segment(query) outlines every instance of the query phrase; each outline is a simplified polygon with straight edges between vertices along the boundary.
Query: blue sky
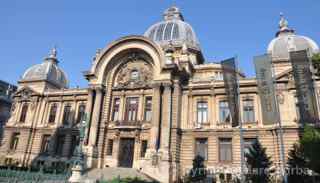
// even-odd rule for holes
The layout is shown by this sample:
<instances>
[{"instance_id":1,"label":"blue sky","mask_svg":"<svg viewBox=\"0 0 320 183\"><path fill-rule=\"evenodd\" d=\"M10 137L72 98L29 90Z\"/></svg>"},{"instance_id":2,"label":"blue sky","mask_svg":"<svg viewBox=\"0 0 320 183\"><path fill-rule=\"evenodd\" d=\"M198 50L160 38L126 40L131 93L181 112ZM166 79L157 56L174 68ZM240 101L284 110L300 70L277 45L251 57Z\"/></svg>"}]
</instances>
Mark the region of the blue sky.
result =
<instances>
[{"instance_id":1,"label":"blue sky","mask_svg":"<svg viewBox=\"0 0 320 183\"><path fill-rule=\"evenodd\" d=\"M82 75L82 71L88 70L91 64L91 60L97 48L102 48L112 41L122 36L133 34L143 34L146 29L154 23L161 20L163 11L172 5L176 5L181 9L186 21L192 25L199 39L204 56L207 61L216 61L238 55L240 67L248 76L255 75L252 60L253 56L265 53L268 44L274 36L278 29L279 13L283 12L289 22L289 26L295 29L298 34L305 35L320 43L320 25L319 20L320 0L270 0L266 1L254 0L177 0L173 1L147 0L118 0L114 1L106 0L56 0L52 1L38 0L1 0L0 7L0 79L15 84L27 68L35 64L41 63L43 59L55 44L58 48L58 57L60 61L60 65L68 75L71 87L79 86L86 87L87 83Z\"/></svg>"}]
</instances>

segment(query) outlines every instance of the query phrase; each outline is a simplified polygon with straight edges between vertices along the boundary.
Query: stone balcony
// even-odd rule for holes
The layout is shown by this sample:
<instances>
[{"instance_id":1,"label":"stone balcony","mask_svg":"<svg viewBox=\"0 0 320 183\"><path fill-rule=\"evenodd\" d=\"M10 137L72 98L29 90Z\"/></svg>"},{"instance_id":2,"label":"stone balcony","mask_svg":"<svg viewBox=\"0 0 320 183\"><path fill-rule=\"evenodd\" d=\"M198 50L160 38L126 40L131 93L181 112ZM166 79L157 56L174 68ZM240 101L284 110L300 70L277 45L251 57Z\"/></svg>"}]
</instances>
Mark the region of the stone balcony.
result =
<instances>
[{"instance_id":1,"label":"stone balcony","mask_svg":"<svg viewBox=\"0 0 320 183\"><path fill-rule=\"evenodd\" d=\"M120 129L141 129L151 127L151 122L147 121L132 121L123 120L119 121L111 121L109 124L109 128Z\"/></svg>"}]
</instances>

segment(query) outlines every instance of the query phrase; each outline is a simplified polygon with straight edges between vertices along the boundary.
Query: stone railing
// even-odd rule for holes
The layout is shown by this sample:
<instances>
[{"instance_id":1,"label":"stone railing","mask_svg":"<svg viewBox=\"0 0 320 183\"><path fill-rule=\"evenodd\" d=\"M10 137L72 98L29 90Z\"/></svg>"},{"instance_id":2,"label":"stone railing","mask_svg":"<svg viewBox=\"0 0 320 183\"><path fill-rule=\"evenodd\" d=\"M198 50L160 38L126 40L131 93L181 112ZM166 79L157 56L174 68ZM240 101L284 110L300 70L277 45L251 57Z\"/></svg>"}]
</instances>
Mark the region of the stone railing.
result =
<instances>
[{"instance_id":1,"label":"stone railing","mask_svg":"<svg viewBox=\"0 0 320 183\"><path fill-rule=\"evenodd\" d=\"M140 127L142 125L142 121L115 121L115 126L118 127L126 126L133 127Z\"/></svg>"}]
</instances>

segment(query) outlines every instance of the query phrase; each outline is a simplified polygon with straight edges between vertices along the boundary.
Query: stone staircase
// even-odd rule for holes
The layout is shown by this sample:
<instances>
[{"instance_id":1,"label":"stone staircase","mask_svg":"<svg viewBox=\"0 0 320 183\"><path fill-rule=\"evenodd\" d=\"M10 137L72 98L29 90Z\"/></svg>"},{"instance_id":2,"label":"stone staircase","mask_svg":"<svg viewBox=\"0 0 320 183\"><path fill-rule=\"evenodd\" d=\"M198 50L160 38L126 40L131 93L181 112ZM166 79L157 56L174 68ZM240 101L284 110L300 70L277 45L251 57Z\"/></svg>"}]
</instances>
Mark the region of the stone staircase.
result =
<instances>
[{"instance_id":1,"label":"stone staircase","mask_svg":"<svg viewBox=\"0 0 320 183\"><path fill-rule=\"evenodd\" d=\"M108 168L98 169L93 169L86 172L83 176L85 181L83 182L89 183L94 182L97 180L112 180L119 177L122 178L136 178L136 177L147 182L153 183L155 180L144 174L135 169L131 168L122 168L116 167L118 168L110 168L112 167Z\"/></svg>"}]
</instances>

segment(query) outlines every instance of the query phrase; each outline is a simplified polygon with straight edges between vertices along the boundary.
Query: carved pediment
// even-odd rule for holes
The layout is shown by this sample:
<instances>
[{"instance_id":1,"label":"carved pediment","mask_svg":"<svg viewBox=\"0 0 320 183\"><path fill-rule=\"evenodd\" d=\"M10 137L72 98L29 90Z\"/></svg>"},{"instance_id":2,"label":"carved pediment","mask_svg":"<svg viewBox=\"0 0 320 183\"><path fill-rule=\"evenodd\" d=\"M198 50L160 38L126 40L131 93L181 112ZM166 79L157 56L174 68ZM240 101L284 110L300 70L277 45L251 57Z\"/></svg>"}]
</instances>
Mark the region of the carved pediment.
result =
<instances>
[{"instance_id":1,"label":"carved pediment","mask_svg":"<svg viewBox=\"0 0 320 183\"><path fill-rule=\"evenodd\" d=\"M20 89L15 93L14 97L15 96L20 96L22 100L23 99L27 100L29 99L33 96L35 95L39 95L39 93L35 91L28 87L24 87Z\"/></svg>"},{"instance_id":2,"label":"carved pediment","mask_svg":"<svg viewBox=\"0 0 320 183\"><path fill-rule=\"evenodd\" d=\"M276 77L275 77L277 81L293 81L293 76L292 69L289 69L276 75Z\"/></svg>"},{"instance_id":3,"label":"carved pediment","mask_svg":"<svg viewBox=\"0 0 320 183\"><path fill-rule=\"evenodd\" d=\"M129 57L127 62L126 63L122 65L117 74L114 86L116 88L136 88L145 87L151 84L151 82L153 78L153 74L152 67L146 62L142 59L138 57Z\"/></svg>"}]
</instances>

